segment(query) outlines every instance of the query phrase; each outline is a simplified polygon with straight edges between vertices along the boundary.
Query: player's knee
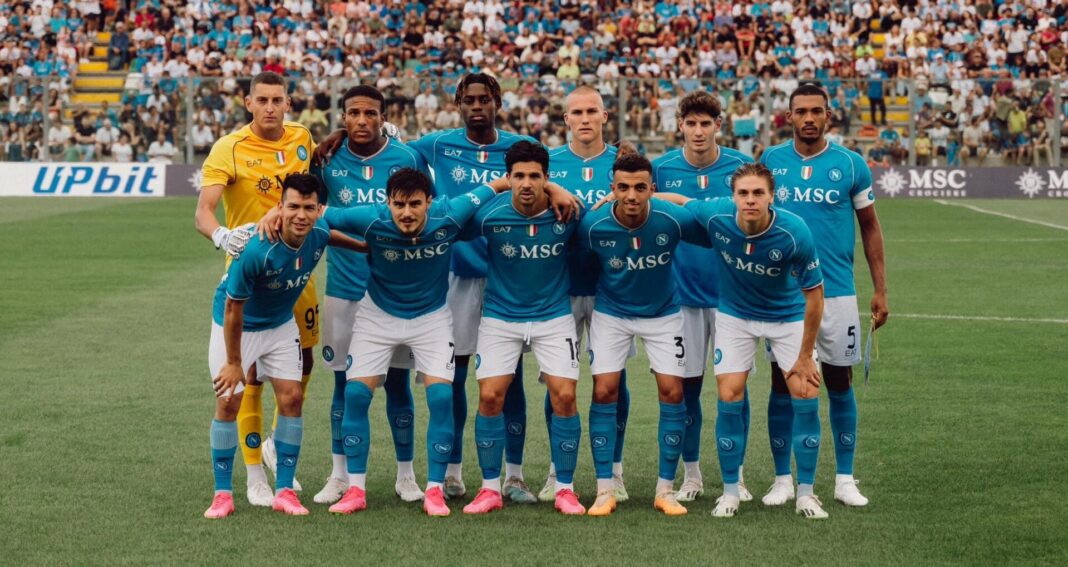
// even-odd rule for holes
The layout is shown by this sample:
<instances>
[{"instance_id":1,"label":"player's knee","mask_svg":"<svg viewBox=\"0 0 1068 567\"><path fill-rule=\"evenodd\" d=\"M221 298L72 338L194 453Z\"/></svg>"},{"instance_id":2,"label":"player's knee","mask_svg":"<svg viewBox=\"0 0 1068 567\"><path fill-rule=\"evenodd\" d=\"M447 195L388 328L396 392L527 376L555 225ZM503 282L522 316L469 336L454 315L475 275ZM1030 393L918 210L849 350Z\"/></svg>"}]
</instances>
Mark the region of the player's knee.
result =
<instances>
[{"instance_id":1,"label":"player's knee","mask_svg":"<svg viewBox=\"0 0 1068 567\"><path fill-rule=\"evenodd\" d=\"M852 375L852 366L839 366L827 364L821 364L824 380L828 390L838 392L847 390L851 387Z\"/></svg>"},{"instance_id":2,"label":"player's knee","mask_svg":"<svg viewBox=\"0 0 1068 567\"><path fill-rule=\"evenodd\" d=\"M561 416L566 417L577 414L575 390L571 389L556 391L552 397L551 403L555 414Z\"/></svg>"},{"instance_id":3,"label":"player's knee","mask_svg":"<svg viewBox=\"0 0 1068 567\"><path fill-rule=\"evenodd\" d=\"M276 400L278 407L278 412L282 415L293 417L300 416L303 402L303 394L301 390L299 382L296 382L296 388L288 388L276 392Z\"/></svg>"},{"instance_id":4,"label":"player's knee","mask_svg":"<svg viewBox=\"0 0 1068 567\"><path fill-rule=\"evenodd\" d=\"M503 410L504 401L505 395L505 391L498 391L486 388L480 391L479 396L479 413L487 417L492 417L500 414Z\"/></svg>"},{"instance_id":5,"label":"player's knee","mask_svg":"<svg viewBox=\"0 0 1068 567\"><path fill-rule=\"evenodd\" d=\"M663 402L673 404L682 403L684 399L684 391L682 385L681 380L675 380L675 381L658 384L659 399Z\"/></svg>"},{"instance_id":6,"label":"player's knee","mask_svg":"<svg viewBox=\"0 0 1068 567\"><path fill-rule=\"evenodd\" d=\"M601 382L599 383L595 383L593 391L593 400L597 403L614 403L618 400L619 390L618 382L609 384Z\"/></svg>"},{"instance_id":7,"label":"player's knee","mask_svg":"<svg viewBox=\"0 0 1068 567\"><path fill-rule=\"evenodd\" d=\"M222 398L218 398L217 401L215 415L215 419L221 421L236 421L241 403L241 397L235 395L230 401L226 401Z\"/></svg>"},{"instance_id":8,"label":"player's knee","mask_svg":"<svg viewBox=\"0 0 1068 567\"><path fill-rule=\"evenodd\" d=\"M783 395L790 393L784 374L778 364L773 362L771 365L771 381L772 389L775 393Z\"/></svg>"},{"instance_id":9,"label":"player's knee","mask_svg":"<svg viewBox=\"0 0 1068 567\"><path fill-rule=\"evenodd\" d=\"M724 382L718 383L718 397L720 401L731 403L741 401L744 399L745 391L745 383L737 384L729 384Z\"/></svg>"}]
</instances>

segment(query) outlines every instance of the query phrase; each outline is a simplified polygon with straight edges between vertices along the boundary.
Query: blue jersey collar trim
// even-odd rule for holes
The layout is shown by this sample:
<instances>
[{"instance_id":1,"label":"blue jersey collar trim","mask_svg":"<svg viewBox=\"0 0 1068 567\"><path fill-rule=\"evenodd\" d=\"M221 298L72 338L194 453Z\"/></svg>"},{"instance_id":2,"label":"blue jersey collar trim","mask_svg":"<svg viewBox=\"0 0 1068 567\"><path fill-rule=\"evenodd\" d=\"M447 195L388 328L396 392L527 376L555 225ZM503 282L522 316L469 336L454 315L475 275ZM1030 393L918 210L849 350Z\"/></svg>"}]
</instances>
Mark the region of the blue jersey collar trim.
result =
<instances>
[{"instance_id":1,"label":"blue jersey collar trim","mask_svg":"<svg viewBox=\"0 0 1068 567\"><path fill-rule=\"evenodd\" d=\"M353 152L349 146L349 141L347 138L343 146L347 152L357 160L365 162L380 155L391 145L392 141L388 138L386 139L386 143L378 150L372 154L367 156L362 156Z\"/></svg>"},{"instance_id":2,"label":"blue jersey collar trim","mask_svg":"<svg viewBox=\"0 0 1068 567\"><path fill-rule=\"evenodd\" d=\"M757 234L751 235L746 234L739 221L737 211L734 217L735 224L742 233L746 240L756 239L768 234L775 225L777 218L777 212L772 208L768 208L771 215L771 219L768 226L766 229Z\"/></svg>"},{"instance_id":3,"label":"blue jersey collar trim","mask_svg":"<svg viewBox=\"0 0 1068 567\"><path fill-rule=\"evenodd\" d=\"M688 160L685 151L685 147L679 150L681 158L691 167L698 171L710 168L718 163L723 156L722 147L714 143L717 153L716 159L712 162L705 166L699 167Z\"/></svg>"},{"instance_id":4,"label":"blue jersey collar trim","mask_svg":"<svg viewBox=\"0 0 1068 567\"><path fill-rule=\"evenodd\" d=\"M580 156L573 150L572 146L572 142L568 142L566 146L568 151L575 157L579 159L584 163L587 163L596 159L600 157L605 154L608 150L608 144L603 142L604 146L600 152L593 156L588 158L584 158Z\"/></svg>"},{"instance_id":5,"label":"blue jersey collar trim","mask_svg":"<svg viewBox=\"0 0 1068 567\"><path fill-rule=\"evenodd\" d=\"M615 214L615 205L612 206L610 213L612 220L619 226L628 232L632 232L640 230L648 223L651 217L652 209L652 203L651 201L647 203L646 214L646 218L640 226L633 228L628 227L621 222Z\"/></svg>"},{"instance_id":6,"label":"blue jersey collar trim","mask_svg":"<svg viewBox=\"0 0 1068 567\"><path fill-rule=\"evenodd\" d=\"M797 151L793 141L790 142L790 148L795 154L799 158L803 161L814 159L820 156L825 153L830 149L832 144L831 141L824 138L825 143L825 147L817 153L807 157L802 155Z\"/></svg>"}]
</instances>

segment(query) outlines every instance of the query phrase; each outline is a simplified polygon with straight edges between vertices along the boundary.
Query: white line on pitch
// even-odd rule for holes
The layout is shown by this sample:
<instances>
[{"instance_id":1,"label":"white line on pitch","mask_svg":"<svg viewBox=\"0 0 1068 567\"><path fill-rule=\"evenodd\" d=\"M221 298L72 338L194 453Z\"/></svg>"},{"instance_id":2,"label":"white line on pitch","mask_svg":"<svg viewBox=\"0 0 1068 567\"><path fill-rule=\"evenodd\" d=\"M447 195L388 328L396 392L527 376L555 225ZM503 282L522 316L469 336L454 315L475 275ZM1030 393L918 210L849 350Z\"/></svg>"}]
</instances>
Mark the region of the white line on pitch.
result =
<instances>
[{"instance_id":1,"label":"white line on pitch","mask_svg":"<svg viewBox=\"0 0 1068 567\"><path fill-rule=\"evenodd\" d=\"M944 205L960 207L968 209L977 212L1001 217L1009 219L1038 225L1056 229L1068 231L1068 226L1061 225L1018 216L991 210L985 209L972 205L963 203L951 202L937 198L934 202Z\"/></svg>"},{"instance_id":2,"label":"white line on pitch","mask_svg":"<svg viewBox=\"0 0 1068 567\"><path fill-rule=\"evenodd\" d=\"M1001 317L997 316L976 316L954 315L922 314L906 313L891 313L891 318L902 318L917 319L940 320L981 321L1008 322L1035 323L1068 324L1068 319L1044 318Z\"/></svg>"}]
</instances>

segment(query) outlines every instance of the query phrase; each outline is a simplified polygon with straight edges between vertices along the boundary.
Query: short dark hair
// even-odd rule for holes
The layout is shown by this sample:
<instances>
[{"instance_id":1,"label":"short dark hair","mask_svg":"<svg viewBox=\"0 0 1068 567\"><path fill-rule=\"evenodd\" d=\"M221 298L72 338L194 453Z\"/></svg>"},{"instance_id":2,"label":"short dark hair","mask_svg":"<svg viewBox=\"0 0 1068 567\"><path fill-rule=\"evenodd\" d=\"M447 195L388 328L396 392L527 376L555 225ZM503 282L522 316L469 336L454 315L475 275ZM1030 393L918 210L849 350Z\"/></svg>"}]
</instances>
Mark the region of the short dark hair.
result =
<instances>
[{"instance_id":1,"label":"short dark hair","mask_svg":"<svg viewBox=\"0 0 1068 567\"><path fill-rule=\"evenodd\" d=\"M250 86L249 91L250 95L258 84L275 85L286 87L285 79L278 73L270 71L266 71L260 73L253 77Z\"/></svg>"},{"instance_id":2,"label":"short dark hair","mask_svg":"<svg viewBox=\"0 0 1068 567\"><path fill-rule=\"evenodd\" d=\"M631 173L645 171L652 175L653 171L651 162L643 155L636 153L627 153L618 156L613 165L613 173L621 171Z\"/></svg>"},{"instance_id":3,"label":"short dark hair","mask_svg":"<svg viewBox=\"0 0 1068 567\"><path fill-rule=\"evenodd\" d=\"M406 167L400 169L391 175L387 182L387 195L391 200L395 197L407 196L416 193L422 193L428 198L433 195L431 180L422 172L415 169Z\"/></svg>"},{"instance_id":4,"label":"short dark hair","mask_svg":"<svg viewBox=\"0 0 1068 567\"><path fill-rule=\"evenodd\" d=\"M345 105L349 99L356 97L363 97L370 98L379 102L380 108L380 112L385 110L385 96L376 88L369 85L358 85L348 89L344 94L342 98L342 110L344 110Z\"/></svg>"},{"instance_id":5,"label":"short dark hair","mask_svg":"<svg viewBox=\"0 0 1068 567\"><path fill-rule=\"evenodd\" d=\"M762 163L757 162L753 163L746 163L736 169L731 177L731 191L734 192L737 180L742 177L759 177L765 180L767 183L769 191L774 191L775 181L772 172Z\"/></svg>"},{"instance_id":6,"label":"short dark hair","mask_svg":"<svg viewBox=\"0 0 1068 567\"><path fill-rule=\"evenodd\" d=\"M722 113L722 108L718 98L703 90L690 92L679 101L679 116L683 119L692 114L706 114L715 119L719 118Z\"/></svg>"},{"instance_id":7,"label":"short dark hair","mask_svg":"<svg viewBox=\"0 0 1068 567\"><path fill-rule=\"evenodd\" d=\"M482 84L486 86L499 109L502 103L502 99L501 88L497 80L488 74L479 72L480 73L470 73L462 78L457 87L454 100L457 105L461 105L461 100L467 88L473 84Z\"/></svg>"},{"instance_id":8,"label":"short dark hair","mask_svg":"<svg viewBox=\"0 0 1068 567\"><path fill-rule=\"evenodd\" d=\"M823 97L825 106L829 104L829 96L826 90L821 87L818 83L813 83L803 83L799 86L790 94L789 101L789 106L792 110L794 99L799 96L810 96L814 95Z\"/></svg>"},{"instance_id":9,"label":"short dark hair","mask_svg":"<svg viewBox=\"0 0 1068 567\"><path fill-rule=\"evenodd\" d=\"M283 182L282 201L284 202L287 191L291 189L296 191L302 196L306 197L315 195L319 204L325 204L325 188L319 177L306 173L291 173L284 178Z\"/></svg>"},{"instance_id":10,"label":"short dark hair","mask_svg":"<svg viewBox=\"0 0 1068 567\"><path fill-rule=\"evenodd\" d=\"M522 140L513 144L507 151L505 155L506 172L511 173L515 164L522 162L537 162L542 168L543 173L547 175L549 167L549 159L548 152L542 144L525 140Z\"/></svg>"}]
</instances>

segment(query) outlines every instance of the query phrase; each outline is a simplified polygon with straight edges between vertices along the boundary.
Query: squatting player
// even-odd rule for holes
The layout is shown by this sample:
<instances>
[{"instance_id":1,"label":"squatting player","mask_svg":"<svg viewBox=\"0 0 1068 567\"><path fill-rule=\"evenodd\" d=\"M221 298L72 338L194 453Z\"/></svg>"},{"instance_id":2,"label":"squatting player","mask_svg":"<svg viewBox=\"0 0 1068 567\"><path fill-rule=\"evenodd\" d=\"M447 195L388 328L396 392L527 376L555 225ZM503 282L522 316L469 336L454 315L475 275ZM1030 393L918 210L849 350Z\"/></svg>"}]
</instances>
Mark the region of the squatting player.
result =
<instances>
[{"instance_id":1,"label":"squatting player","mask_svg":"<svg viewBox=\"0 0 1068 567\"><path fill-rule=\"evenodd\" d=\"M715 370L719 397L716 424L716 443L725 490L711 513L716 517L734 517L740 506L740 468L743 462L747 430L743 414L745 386L761 338L765 339L778 360L789 370L786 375L793 408L794 450L798 467L799 490L796 512L809 520L827 518L813 489L820 439L820 425L818 411L819 373L812 354L823 308L823 280L811 233L798 215L772 208L774 180L770 171L761 164L748 164L736 169L732 179L732 199L722 198L706 201L685 199L680 200L704 227L718 254L720 266L720 304L716 322ZM662 194L661 198L672 198L678 195Z\"/></svg>"},{"instance_id":2,"label":"squatting player","mask_svg":"<svg viewBox=\"0 0 1068 567\"><path fill-rule=\"evenodd\" d=\"M217 140L202 167L202 185L195 217L197 230L222 250L240 249L248 239L248 232L237 228L257 221L280 202L283 179L289 174L309 171L311 153L315 147L310 131L299 123L283 121L290 104L283 77L273 72L264 72L253 78L244 106L253 116L252 123ZM263 384L251 383L246 387L237 421L240 444L247 469L248 499L252 505L270 506L274 497L264 473L261 440L263 414L261 396ZM302 384L305 389L313 366L312 347L318 342L318 306L315 286L312 278L295 306L293 313L299 327L302 352ZM221 227L214 214L221 198L223 203L226 225ZM269 437L262 445L274 447ZM273 459L268 455L268 467L273 466Z\"/></svg>"},{"instance_id":3,"label":"squatting player","mask_svg":"<svg viewBox=\"0 0 1068 567\"><path fill-rule=\"evenodd\" d=\"M580 224L579 239L597 257L601 271L590 332L591 360L594 388L589 420L590 440L598 486L596 501L587 514L597 516L610 515L616 507L612 474L612 456L616 435L616 403L619 377L634 338L642 338L659 391L660 415L658 435L659 470L654 507L668 515L683 515L688 510L677 502L673 486L685 428L686 411L683 401L682 376L687 356L672 269L673 257L678 243L683 240L707 245L707 238L690 212L662 200L650 201L653 193L652 166L645 157L635 154L626 154L615 161L612 191L616 202L586 215Z\"/></svg>"},{"instance_id":4,"label":"squatting player","mask_svg":"<svg viewBox=\"0 0 1068 567\"><path fill-rule=\"evenodd\" d=\"M590 208L611 191L612 167L620 150L604 141L603 129L609 118L601 95L590 86L579 86L567 95L564 119L571 134L571 141L567 144L549 151L551 180L571 192ZM598 274L597 258L574 240L568 252L570 285L569 292L572 314L575 320L577 340L576 348L581 354L583 336L587 334L592 317ZM613 478L617 503L628 499L623 479L623 449L629 410L630 394L627 385L627 375L625 367L621 372L617 405L617 436L613 453ZM556 500L557 482L555 467L551 462L549 476L538 496L543 502ZM545 402L546 424L552 437L552 417L554 410L547 390Z\"/></svg>"},{"instance_id":5,"label":"squatting player","mask_svg":"<svg viewBox=\"0 0 1068 567\"><path fill-rule=\"evenodd\" d=\"M760 158L776 177L776 208L793 212L805 220L814 235L825 278L826 304L816 347L828 391L830 420L834 439L836 467L835 499L849 506L865 506L868 501L859 491L852 475L857 435L857 408L852 385L852 366L860 361L861 332L853 270L855 239L854 214L859 222L862 241L874 288L870 305L872 321L876 329L887 321L888 308L882 231L875 210L870 169L861 156L825 138L828 115L828 98L824 89L812 84L804 84L791 93L788 117L793 129L793 140L766 150ZM769 403L768 429L776 472L776 480L764 498L766 505L781 505L794 496L790 469L791 407L780 365L772 363L773 390Z\"/></svg>"},{"instance_id":6,"label":"squatting player","mask_svg":"<svg viewBox=\"0 0 1068 567\"><path fill-rule=\"evenodd\" d=\"M700 466L700 446L703 416L700 398L709 349L714 347L715 325L718 303L718 263L711 249L683 242L677 248L674 266L683 321L683 338L688 350L683 386L687 414L682 453L685 477L676 495L680 502L694 501L704 490ZM685 142L681 149L673 150L653 161L654 183L659 191L666 191L701 200L731 196L731 176L739 166L753 161L750 157L736 150L719 146L716 137L722 125L722 109L718 99L705 91L695 91L682 98L679 104L679 128ZM753 499L743 482L739 481L742 499L747 501ZM747 431L749 422L748 396L745 396L744 416Z\"/></svg>"},{"instance_id":7,"label":"squatting player","mask_svg":"<svg viewBox=\"0 0 1068 567\"><path fill-rule=\"evenodd\" d=\"M293 311L331 237L320 217L322 186L315 176L294 173L284 179L279 210L282 224L280 241L273 243L255 238L231 265L216 292L213 307L213 320L209 350L209 365L217 400L210 436L216 492L211 507L203 514L208 518L221 518L233 514L232 467L238 441L238 427L235 421L243 398L244 380L252 365L256 363L259 377L272 382L280 412L275 432L277 451L277 494L272 497L273 509L292 515L308 515L293 489L293 480L303 435L300 337Z\"/></svg>"},{"instance_id":8,"label":"squatting player","mask_svg":"<svg viewBox=\"0 0 1068 567\"><path fill-rule=\"evenodd\" d=\"M375 87L360 85L349 89L342 97L343 116L347 139L328 164L313 169L322 179L327 189L327 205L337 209L374 203L386 203L386 181L392 173L406 167L427 173L426 163L420 155L397 140L385 137L381 132L384 113L384 97ZM329 250L327 258L328 270L323 319L323 356L326 363L334 371L335 384L331 407L331 423L333 466L331 474L324 487L313 499L318 503L335 503L348 487L345 456L342 444L341 430L345 400L346 372L352 360L348 355L358 303L365 295L369 272L367 255L335 246ZM423 494L416 481L413 467L414 449L414 406L409 382L410 352L399 349L385 378L386 414L393 437L397 464L396 492L404 501L422 500Z\"/></svg>"},{"instance_id":9,"label":"squatting player","mask_svg":"<svg viewBox=\"0 0 1068 567\"><path fill-rule=\"evenodd\" d=\"M507 151L505 161L511 194L501 194L480 209L464 229L463 238L486 237L488 245L488 274L476 356L476 375L481 396L475 422L475 439L484 482L475 499L462 510L467 514L483 514L502 508L501 466L507 429L502 413L505 395L524 347L531 347L542 371L553 408L550 430L551 459L556 470L555 508L568 516L586 513L574 491L573 478L580 444L581 424L575 404L576 384L579 377L579 353L568 294L568 247L579 221L561 222L553 215L546 192L550 159L543 145L520 140Z\"/></svg>"}]
</instances>

